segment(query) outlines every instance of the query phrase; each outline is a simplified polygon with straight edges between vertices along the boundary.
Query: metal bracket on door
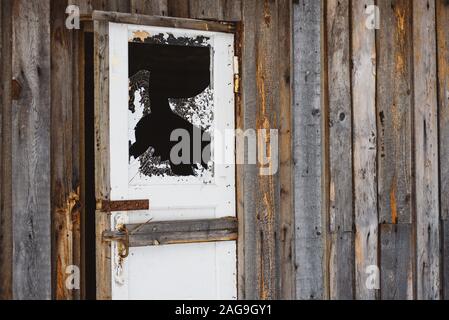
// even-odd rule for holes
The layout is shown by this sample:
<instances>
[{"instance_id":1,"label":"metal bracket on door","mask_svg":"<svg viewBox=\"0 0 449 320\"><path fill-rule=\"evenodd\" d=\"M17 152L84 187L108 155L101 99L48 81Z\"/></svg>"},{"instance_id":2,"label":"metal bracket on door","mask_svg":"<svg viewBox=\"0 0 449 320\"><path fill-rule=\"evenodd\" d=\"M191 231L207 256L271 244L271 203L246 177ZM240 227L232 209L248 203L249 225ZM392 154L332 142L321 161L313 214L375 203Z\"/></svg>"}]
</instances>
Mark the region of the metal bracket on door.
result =
<instances>
[{"instance_id":1,"label":"metal bracket on door","mask_svg":"<svg viewBox=\"0 0 449 320\"><path fill-rule=\"evenodd\" d=\"M102 200L96 200L96 208L99 212L106 213L116 212L131 211L142 211L149 210L150 205L148 200L122 200L118 201ZM116 242L122 245L122 247L119 251L119 256L123 259L128 257L129 253L129 234L128 230L125 225L121 225L116 231L109 231L107 230L103 232L103 240L106 242Z\"/></svg>"},{"instance_id":2,"label":"metal bracket on door","mask_svg":"<svg viewBox=\"0 0 449 320\"><path fill-rule=\"evenodd\" d=\"M149 210L150 205L149 200L122 200L118 201L104 200L96 200L96 209L101 212L106 213L114 212L129 211L140 211Z\"/></svg>"}]
</instances>

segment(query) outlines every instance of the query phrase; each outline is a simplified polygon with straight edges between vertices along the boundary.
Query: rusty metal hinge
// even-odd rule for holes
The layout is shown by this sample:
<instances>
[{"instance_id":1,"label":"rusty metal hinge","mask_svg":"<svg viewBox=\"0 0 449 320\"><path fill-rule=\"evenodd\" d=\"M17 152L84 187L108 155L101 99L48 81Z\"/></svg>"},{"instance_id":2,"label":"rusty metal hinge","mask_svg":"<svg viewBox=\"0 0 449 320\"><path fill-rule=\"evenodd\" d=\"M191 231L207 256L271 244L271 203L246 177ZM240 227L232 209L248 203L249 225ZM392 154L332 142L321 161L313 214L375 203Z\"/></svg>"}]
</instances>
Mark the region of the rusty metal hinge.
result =
<instances>
[{"instance_id":1,"label":"rusty metal hinge","mask_svg":"<svg viewBox=\"0 0 449 320\"><path fill-rule=\"evenodd\" d=\"M234 76L234 93L240 93L240 83L241 83L240 79L239 60L238 56L234 56L233 66Z\"/></svg>"},{"instance_id":2,"label":"rusty metal hinge","mask_svg":"<svg viewBox=\"0 0 449 320\"><path fill-rule=\"evenodd\" d=\"M123 200L119 201L101 200L97 200L96 205L96 209L101 212L107 213L111 212L130 211L140 211L149 210L149 200Z\"/></svg>"}]
</instances>

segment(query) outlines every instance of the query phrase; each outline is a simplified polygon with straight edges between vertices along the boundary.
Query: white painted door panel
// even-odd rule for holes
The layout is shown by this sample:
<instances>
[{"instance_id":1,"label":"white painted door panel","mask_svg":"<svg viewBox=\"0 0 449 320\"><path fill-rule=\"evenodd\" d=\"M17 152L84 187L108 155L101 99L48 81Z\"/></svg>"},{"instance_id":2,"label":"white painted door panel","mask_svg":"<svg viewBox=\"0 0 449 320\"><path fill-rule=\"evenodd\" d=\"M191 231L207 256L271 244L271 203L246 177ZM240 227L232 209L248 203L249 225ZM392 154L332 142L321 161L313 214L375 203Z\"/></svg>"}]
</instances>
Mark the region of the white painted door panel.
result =
<instances>
[{"instance_id":1,"label":"white painted door panel","mask_svg":"<svg viewBox=\"0 0 449 320\"><path fill-rule=\"evenodd\" d=\"M150 208L149 212L114 212L111 217L111 224L113 229L122 224L138 224L150 221L165 221L203 219L236 216L235 207L235 165L216 162L210 171L201 176L178 177L174 176L144 176L138 172L139 166L137 159L129 160L129 137L138 116L130 116L128 108L128 90L129 86L128 63L128 42L138 35L151 36L161 34L165 37L172 36L177 39L191 37L206 37L211 51L211 83L210 90L213 94L211 135L216 131L234 130L233 58L234 54L234 35L211 32L109 23L110 57L110 114L111 200L150 199ZM236 299L236 242L232 242L199 243L176 245L130 248L129 257L123 260L118 257L117 244L112 243L112 299ZM213 156L216 161L223 147L215 136L212 141ZM225 155L234 158L234 140L224 143Z\"/></svg>"}]
</instances>

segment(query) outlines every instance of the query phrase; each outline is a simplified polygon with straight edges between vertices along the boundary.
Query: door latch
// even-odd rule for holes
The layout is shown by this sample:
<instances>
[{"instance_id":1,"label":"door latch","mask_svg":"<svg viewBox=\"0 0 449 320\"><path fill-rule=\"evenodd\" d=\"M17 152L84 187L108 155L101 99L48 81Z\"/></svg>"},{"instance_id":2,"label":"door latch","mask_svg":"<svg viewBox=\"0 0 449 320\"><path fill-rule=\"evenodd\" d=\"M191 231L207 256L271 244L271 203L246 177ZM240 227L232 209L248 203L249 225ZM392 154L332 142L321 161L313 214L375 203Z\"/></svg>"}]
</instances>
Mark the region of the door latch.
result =
<instances>
[{"instance_id":1,"label":"door latch","mask_svg":"<svg viewBox=\"0 0 449 320\"><path fill-rule=\"evenodd\" d=\"M125 225L121 225L116 231L104 231L102 237L103 235L103 241L108 242L117 242L119 251L119 257L123 259L127 258L129 255L129 232Z\"/></svg>"}]
</instances>

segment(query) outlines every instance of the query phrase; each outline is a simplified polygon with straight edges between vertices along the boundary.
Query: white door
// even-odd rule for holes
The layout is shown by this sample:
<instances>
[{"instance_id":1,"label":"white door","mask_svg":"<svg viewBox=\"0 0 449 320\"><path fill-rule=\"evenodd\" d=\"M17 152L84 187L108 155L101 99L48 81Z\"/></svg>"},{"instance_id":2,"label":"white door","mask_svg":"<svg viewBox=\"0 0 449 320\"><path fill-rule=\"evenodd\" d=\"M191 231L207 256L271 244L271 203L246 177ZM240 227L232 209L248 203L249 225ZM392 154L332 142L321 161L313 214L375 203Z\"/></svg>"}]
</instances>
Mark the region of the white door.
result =
<instances>
[{"instance_id":1,"label":"white door","mask_svg":"<svg viewBox=\"0 0 449 320\"><path fill-rule=\"evenodd\" d=\"M110 171L111 201L149 199L151 209L147 211L111 212L111 230L118 230L124 225L143 225L163 221L186 221L236 216L235 193L235 165L217 160L234 158L234 139L224 139L226 130L234 130L234 93L233 88L234 34L183 29L109 23L109 101ZM111 278L113 299L236 299L236 241L203 242L191 243L181 240L182 244L153 245L129 247L129 254L125 259L118 256L122 250L120 243L112 242ZM192 162L180 163L168 158L167 147L181 141L183 130L168 139L167 132L180 126L186 129L189 123L194 129L189 133L198 134L205 140L198 146L185 149L196 154L199 148L204 156L200 160L177 149L176 155L185 160L189 158Z\"/></svg>"}]
</instances>

